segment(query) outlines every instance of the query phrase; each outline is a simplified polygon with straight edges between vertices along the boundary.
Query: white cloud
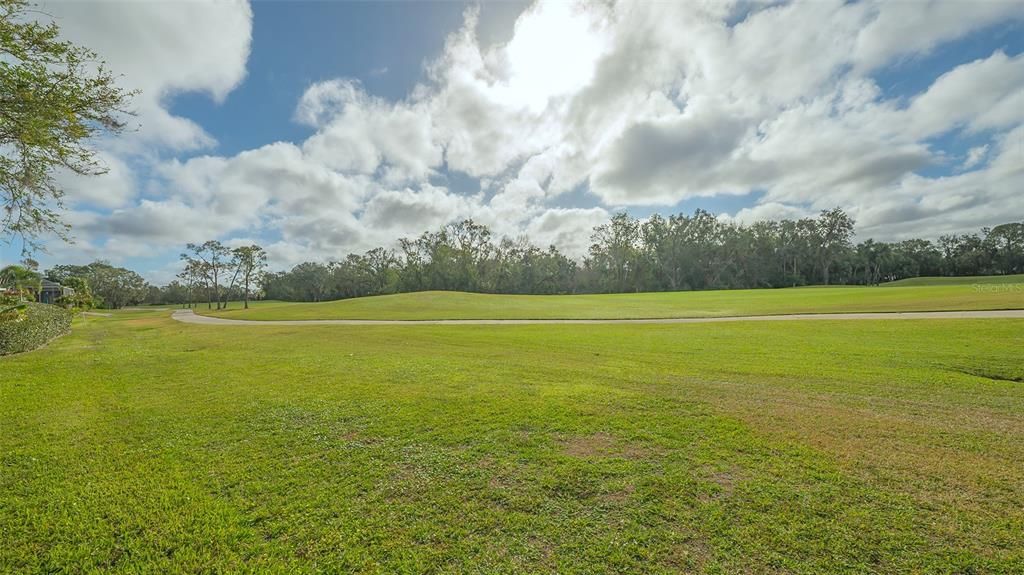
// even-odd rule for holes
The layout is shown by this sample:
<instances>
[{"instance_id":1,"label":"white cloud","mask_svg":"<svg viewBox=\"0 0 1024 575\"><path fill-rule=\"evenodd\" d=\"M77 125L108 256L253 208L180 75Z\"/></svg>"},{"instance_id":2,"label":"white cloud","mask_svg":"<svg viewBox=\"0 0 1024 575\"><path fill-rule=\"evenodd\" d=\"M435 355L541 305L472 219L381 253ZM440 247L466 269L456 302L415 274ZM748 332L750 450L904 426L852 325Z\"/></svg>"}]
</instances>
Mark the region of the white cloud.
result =
<instances>
[{"instance_id":1,"label":"white cloud","mask_svg":"<svg viewBox=\"0 0 1024 575\"><path fill-rule=\"evenodd\" d=\"M720 215L721 219L748 225L755 222L788 219L795 220L807 217L815 217L815 213L801 207L774 202L760 203L752 208L743 208L733 215Z\"/></svg>"},{"instance_id":2,"label":"white cloud","mask_svg":"<svg viewBox=\"0 0 1024 575\"><path fill-rule=\"evenodd\" d=\"M715 168L728 166L731 157L752 128L743 120L714 112L699 111L631 125L610 148L595 169L591 183L596 192L611 204L673 204L687 197L728 193L746 193L747 185L733 183L731 175Z\"/></svg>"},{"instance_id":3,"label":"white cloud","mask_svg":"<svg viewBox=\"0 0 1024 575\"><path fill-rule=\"evenodd\" d=\"M527 233L536 244L552 243L577 257L587 250L591 228L608 218L608 206L671 205L688 198L760 192L758 204L726 217L742 222L809 215L840 204L859 220L861 234L883 239L961 231L1018 217L1024 160L1019 148L1024 121L1024 56L999 52L948 69L917 94L892 98L872 75L883 69L911 70L912 61L953 40L1024 17L1024 6L1010 2L856 2L826 0L750 6L747 2L543 2L522 13L510 41L483 48L476 36L476 11L467 11L464 26L449 36L442 53L426 64L424 82L395 103L370 95L356 80L340 78L310 84L296 106L293 118L316 130L306 141L274 143L230 157L207 156L159 162L144 195L118 184L108 196L81 189L73 195L116 209L109 215L93 212L76 214L93 247L107 238L144 238L147 246L170 246L194 237L252 237L268 229L279 236L269 248L274 262L335 258L469 216L492 227L498 236ZM126 75L150 88L141 116L163 130L149 137L165 146L188 148L210 143L202 128L166 114L163 100L175 91L199 90L221 99L244 77L251 14L244 4L164 6L134 4L127 17L138 25L130 31L104 7L99 15L76 7L88 39L110 34L97 48L117 55ZM935 137L980 136L992 144L974 147L961 159L941 148ZM481 191L463 194L435 185L448 171L481 178ZM564 207L563 193L586 189L603 204L593 208ZM946 177L919 176L925 167L948 167ZM196 25L190 20L205 9L220 12ZM135 29L165 31L136 38Z\"/></svg>"},{"instance_id":4,"label":"white cloud","mask_svg":"<svg viewBox=\"0 0 1024 575\"><path fill-rule=\"evenodd\" d=\"M97 161L107 172L98 176L80 176L68 170L59 171L55 176L56 184L66 193L65 202L71 206L90 205L103 208L116 208L125 206L135 197L136 191L135 176L132 169L119 156L101 150L97 155Z\"/></svg>"},{"instance_id":5,"label":"white cloud","mask_svg":"<svg viewBox=\"0 0 1024 575\"><path fill-rule=\"evenodd\" d=\"M308 87L300 99L295 112L295 120L315 128L327 123L339 111L343 110L346 104L368 99L358 82L347 80L336 79L315 83Z\"/></svg>"},{"instance_id":6,"label":"white cloud","mask_svg":"<svg viewBox=\"0 0 1024 575\"><path fill-rule=\"evenodd\" d=\"M416 235L425 230L431 230L456 219L471 216L471 199L452 194L443 188L427 185L419 190L383 191L373 197L366 205L362 220L369 228L390 232L394 238L394 231L403 234Z\"/></svg>"},{"instance_id":7,"label":"white cloud","mask_svg":"<svg viewBox=\"0 0 1024 575\"><path fill-rule=\"evenodd\" d=\"M607 40L604 36L604 11L599 8L591 10L585 4L570 2L546 2L533 5L518 19L512 40L506 45L485 54L486 63L493 72L494 81L486 86L493 102L511 108L525 108L534 113L544 112L554 99L573 94L592 80L597 63L605 52Z\"/></svg>"},{"instance_id":8,"label":"white cloud","mask_svg":"<svg viewBox=\"0 0 1024 575\"><path fill-rule=\"evenodd\" d=\"M869 69L881 66L901 56L927 53L942 43L961 38L973 31L997 24L1024 18L1024 13L1017 2L997 0L984 0L975 2L932 0L913 2L886 2L878 0L870 3L871 20L858 35L853 60L861 67Z\"/></svg>"},{"instance_id":9,"label":"white cloud","mask_svg":"<svg viewBox=\"0 0 1024 575\"><path fill-rule=\"evenodd\" d=\"M960 168L966 170L976 166L982 162L987 154L990 146L986 143L985 145L974 147L968 150L967 156Z\"/></svg>"},{"instance_id":10,"label":"white cloud","mask_svg":"<svg viewBox=\"0 0 1024 575\"><path fill-rule=\"evenodd\" d=\"M140 129L124 137L131 142L164 146L177 150L195 149L211 145L214 140L201 127L189 119L172 115L166 107L169 98L181 92L204 92L220 102L244 79L251 40L251 9L246 1L227 0L218 2L48 2L41 4L42 10L54 16L65 38L94 50L122 79L125 88L141 90L134 103Z\"/></svg>"},{"instance_id":11,"label":"white cloud","mask_svg":"<svg viewBox=\"0 0 1024 575\"><path fill-rule=\"evenodd\" d=\"M526 229L526 233L534 244L542 246L555 245L567 255L571 257L580 258L586 254L590 244L590 237L594 227L606 223L610 215L604 208L552 208L544 212L530 222Z\"/></svg>"},{"instance_id":12,"label":"white cloud","mask_svg":"<svg viewBox=\"0 0 1024 575\"><path fill-rule=\"evenodd\" d=\"M997 51L987 58L961 65L945 73L932 84L927 91L914 99L906 113L910 130L918 137L927 137L960 127L965 127L971 132L1009 128L1024 121L1024 54L1009 59L1002 51Z\"/></svg>"},{"instance_id":13,"label":"white cloud","mask_svg":"<svg viewBox=\"0 0 1024 575\"><path fill-rule=\"evenodd\" d=\"M857 206L854 216L858 219L859 235L881 239L903 239L911 237L932 237L940 233L956 233L975 232L982 227L1021 219L1020 189L1024 179L1024 126L1019 126L997 139L987 166L983 169L943 177L929 178L911 174L894 186L877 192Z\"/></svg>"},{"instance_id":14,"label":"white cloud","mask_svg":"<svg viewBox=\"0 0 1024 575\"><path fill-rule=\"evenodd\" d=\"M318 132L303 144L304 151L315 161L336 170L371 175L381 168L384 178L390 181L423 180L441 163L442 147L433 137L430 116L422 106L402 103L394 105L369 96L353 81L333 80L312 85L304 94L296 111L296 117L302 121L318 127Z\"/></svg>"}]
</instances>

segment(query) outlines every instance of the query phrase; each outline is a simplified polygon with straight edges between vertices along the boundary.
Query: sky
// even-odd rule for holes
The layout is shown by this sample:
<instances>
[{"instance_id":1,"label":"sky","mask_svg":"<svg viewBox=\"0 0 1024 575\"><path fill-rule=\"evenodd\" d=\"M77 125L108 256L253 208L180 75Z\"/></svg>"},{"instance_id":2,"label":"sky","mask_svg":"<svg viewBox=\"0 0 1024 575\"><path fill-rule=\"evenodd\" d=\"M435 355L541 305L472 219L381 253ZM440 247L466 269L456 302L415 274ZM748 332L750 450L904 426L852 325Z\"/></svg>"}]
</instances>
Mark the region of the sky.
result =
<instances>
[{"instance_id":1,"label":"sky","mask_svg":"<svg viewBox=\"0 0 1024 575\"><path fill-rule=\"evenodd\" d=\"M126 2L39 2L69 40L92 48L136 95L131 131L93 142L109 173L88 179L60 173L74 243L46 239L46 252L33 254L43 267L102 259L137 270L155 284L173 279L184 244L217 238L230 246L257 243L267 248L272 269L285 269L303 261L333 261L468 217L488 225L498 237L526 235L539 246L552 244L576 258L586 253L591 229L619 210L643 217L705 209L735 222L804 217L839 205L857 221L858 237L891 240L968 232L1024 218L1024 3L1011 1L863 1L509 2ZM20 244L0 246L0 264L20 260Z\"/></svg>"}]
</instances>

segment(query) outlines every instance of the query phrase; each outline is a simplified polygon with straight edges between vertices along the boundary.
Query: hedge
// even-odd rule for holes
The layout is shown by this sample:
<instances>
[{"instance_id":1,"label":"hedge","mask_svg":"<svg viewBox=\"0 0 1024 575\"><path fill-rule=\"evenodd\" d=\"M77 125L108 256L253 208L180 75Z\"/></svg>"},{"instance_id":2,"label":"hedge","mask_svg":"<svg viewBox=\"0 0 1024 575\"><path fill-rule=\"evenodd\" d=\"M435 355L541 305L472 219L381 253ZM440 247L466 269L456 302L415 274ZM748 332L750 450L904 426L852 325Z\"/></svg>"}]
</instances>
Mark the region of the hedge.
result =
<instances>
[{"instance_id":1,"label":"hedge","mask_svg":"<svg viewBox=\"0 0 1024 575\"><path fill-rule=\"evenodd\" d=\"M58 306L34 303L29 303L23 311L17 317L0 319L0 356L33 350L45 344L49 341L70 331L72 316L71 312Z\"/></svg>"}]
</instances>

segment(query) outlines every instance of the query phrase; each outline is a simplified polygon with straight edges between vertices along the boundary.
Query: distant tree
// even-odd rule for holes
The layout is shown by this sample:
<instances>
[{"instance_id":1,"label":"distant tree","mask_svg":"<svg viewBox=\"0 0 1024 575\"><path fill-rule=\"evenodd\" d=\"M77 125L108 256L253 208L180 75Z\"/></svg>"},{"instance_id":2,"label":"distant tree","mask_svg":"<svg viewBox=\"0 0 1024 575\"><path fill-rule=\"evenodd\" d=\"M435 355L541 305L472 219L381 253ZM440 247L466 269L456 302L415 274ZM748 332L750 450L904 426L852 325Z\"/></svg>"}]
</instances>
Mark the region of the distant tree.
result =
<instances>
[{"instance_id":1,"label":"distant tree","mask_svg":"<svg viewBox=\"0 0 1024 575\"><path fill-rule=\"evenodd\" d=\"M261 288L264 294L267 299L275 299L289 301L304 301L292 288L291 273L288 271L280 271L278 272L268 272L263 274L261 284Z\"/></svg>"},{"instance_id":2,"label":"distant tree","mask_svg":"<svg viewBox=\"0 0 1024 575\"><path fill-rule=\"evenodd\" d=\"M772 221L757 221L748 228L736 228L736 236L741 238L737 256L741 263L741 275L734 287L774 287L786 284L781 236L780 222Z\"/></svg>"},{"instance_id":3,"label":"distant tree","mask_svg":"<svg viewBox=\"0 0 1024 575\"><path fill-rule=\"evenodd\" d=\"M69 276L62 283L63 286L73 289L78 293L88 294L91 295L91 290L86 279L76 276Z\"/></svg>"},{"instance_id":4,"label":"distant tree","mask_svg":"<svg viewBox=\"0 0 1024 575\"><path fill-rule=\"evenodd\" d=\"M487 291L485 268L485 262L490 258L492 249L490 230L485 226L475 223L471 218L463 221L446 226L444 236L450 244L454 277L457 289Z\"/></svg>"},{"instance_id":5,"label":"distant tree","mask_svg":"<svg viewBox=\"0 0 1024 575\"><path fill-rule=\"evenodd\" d=\"M331 272L329 268L321 263L307 262L295 266L290 272L295 291L303 296L306 301L323 301L328 293L331 277Z\"/></svg>"},{"instance_id":6,"label":"distant tree","mask_svg":"<svg viewBox=\"0 0 1024 575\"><path fill-rule=\"evenodd\" d=\"M44 277L49 280L58 283L64 284L71 277L75 277L86 278L88 273L88 266L82 265L72 265L63 264L57 265L45 271Z\"/></svg>"},{"instance_id":7,"label":"distant tree","mask_svg":"<svg viewBox=\"0 0 1024 575\"><path fill-rule=\"evenodd\" d=\"M213 308L213 302L217 303L217 309L221 309L222 305L221 296L221 281L231 267L232 254L231 250L218 241L212 240L199 244L188 243L187 248L191 253L182 253L181 257L187 265L191 265L204 276L208 294L208 307Z\"/></svg>"},{"instance_id":8,"label":"distant tree","mask_svg":"<svg viewBox=\"0 0 1024 575\"><path fill-rule=\"evenodd\" d=\"M183 308L189 305L189 296L187 286L180 279L175 279L166 285L158 288L154 286L150 286L146 299L147 303L158 305L182 305ZM176 277L181 277L179 273Z\"/></svg>"},{"instance_id":9,"label":"distant tree","mask_svg":"<svg viewBox=\"0 0 1024 575\"><path fill-rule=\"evenodd\" d=\"M403 291L416 291L427 289L426 282L426 268L430 255L424 243L419 239L400 238L399 243L402 255L403 263L399 276L399 289Z\"/></svg>"},{"instance_id":10,"label":"distant tree","mask_svg":"<svg viewBox=\"0 0 1024 575\"><path fill-rule=\"evenodd\" d=\"M114 77L92 51L61 40L56 23L40 23L30 15L30 5L22 0L0 0L0 166L0 202L4 211L0 223L0 236L6 241L20 236L25 253L38 246L35 240L40 234L51 233L66 238L67 226L60 217L63 192L54 179L54 173L60 169L81 175L99 175L107 170L98 160L88 142L101 133L119 133L126 126L123 120L132 93L119 88Z\"/></svg>"},{"instance_id":11,"label":"distant tree","mask_svg":"<svg viewBox=\"0 0 1024 575\"><path fill-rule=\"evenodd\" d=\"M1004 274L1024 273L1024 223L1007 223L992 228L986 236L986 242L990 242L997 255L998 267L997 272Z\"/></svg>"},{"instance_id":12,"label":"distant tree","mask_svg":"<svg viewBox=\"0 0 1024 575\"><path fill-rule=\"evenodd\" d=\"M609 223L595 227L591 238L592 244L589 250L588 265L599 271L605 282L604 290L616 292L635 291L639 259L639 222L625 213L616 213Z\"/></svg>"},{"instance_id":13,"label":"distant tree","mask_svg":"<svg viewBox=\"0 0 1024 575\"><path fill-rule=\"evenodd\" d=\"M371 279L373 293L382 294L391 293L397 288L398 274L398 260L393 251L378 247L367 252L364 257Z\"/></svg>"},{"instance_id":14,"label":"distant tree","mask_svg":"<svg viewBox=\"0 0 1024 575\"><path fill-rule=\"evenodd\" d=\"M145 298L147 285L144 279L134 271L125 268L113 266L105 262L94 262L87 266L88 271L86 277L94 295L99 297L101 307L112 309L118 309L125 306L142 302Z\"/></svg>"},{"instance_id":15,"label":"distant tree","mask_svg":"<svg viewBox=\"0 0 1024 575\"><path fill-rule=\"evenodd\" d=\"M57 303L67 308L79 311L86 311L96 306L96 302L94 298L90 287L87 280L81 277L71 276L64 279L62 286L73 289L74 293L62 296L58 299Z\"/></svg>"},{"instance_id":16,"label":"distant tree","mask_svg":"<svg viewBox=\"0 0 1024 575\"><path fill-rule=\"evenodd\" d=\"M952 276L958 275L959 271L957 257L960 250L960 238L957 234L941 235L938 241L939 247L941 251L943 264L943 275Z\"/></svg>"},{"instance_id":17,"label":"distant tree","mask_svg":"<svg viewBox=\"0 0 1024 575\"><path fill-rule=\"evenodd\" d=\"M227 309L231 296L236 294L238 281L241 276L242 270L242 264L238 254L232 248L226 252L223 266L226 281L218 303L219 309ZM227 281L228 274L230 274L230 279Z\"/></svg>"},{"instance_id":18,"label":"distant tree","mask_svg":"<svg viewBox=\"0 0 1024 575\"><path fill-rule=\"evenodd\" d=\"M248 305L251 291L250 286L260 281L260 278L266 266L267 258L266 252L259 245L251 245L235 248L233 252L237 267L242 278L244 308L248 309Z\"/></svg>"},{"instance_id":19,"label":"distant tree","mask_svg":"<svg viewBox=\"0 0 1024 575\"><path fill-rule=\"evenodd\" d=\"M862 283L869 285L877 285L884 279L894 279L891 272L893 261L893 252L889 244L876 242L869 239L858 245L856 249L857 261L857 267L862 270Z\"/></svg>"},{"instance_id":20,"label":"distant tree","mask_svg":"<svg viewBox=\"0 0 1024 575\"><path fill-rule=\"evenodd\" d=\"M183 263L184 271L181 273L188 274L191 281L190 285L193 291L190 295L191 307L195 307L196 299L196 292L200 290L207 296L200 299L206 299L208 305L208 309L212 309L213 294L211 288L209 266L205 261L183 252L180 256Z\"/></svg>"},{"instance_id":21,"label":"distant tree","mask_svg":"<svg viewBox=\"0 0 1024 575\"><path fill-rule=\"evenodd\" d=\"M147 293L147 285L144 279L134 271L120 267L116 267L104 261L96 261L84 266L74 265L58 265L46 271L47 279L69 287L75 287L80 282L84 282L96 306L115 309L144 301Z\"/></svg>"},{"instance_id":22,"label":"distant tree","mask_svg":"<svg viewBox=\"0 0 1024 575\"><path fill-rule=\"evenodd\" d=\"M693 256L689 276L689 285L696 289L713 289L721 287L721 278L726 272L730 262L726 257L724 248L726 244L725 237L726 231L719 220L712 214L704 210L697 209L687 223L685 235L686 241L690 244Z\"/></svg>"},{"instance_id":23,"label":"distant tree","mask_svg":"<svg viewBox=\"0 0 1024 575\"><path fill-rule=\"evenodd\" d=\"M991 269L991 262L994 250L990 251L991 246L979 234L952 234L940 236L939 243L943 256L944 275L960 276L973 275L979 275Z\"/></svg>"},{"instance_id":24,"label":"distant tree","mask_svg":"<svg viewBox=\"0 0 1024 575\"><path fill-rule=\"evenodd\" d=\"M656 214L641 225L642 256L647 268L652 272L655 289L681 290L685 279L685 270L688 263L688 253L685 232L689 219L684 216L672 216L666 219Z\"/></svg>"},{"instance_id":25,"label":"distant tree","mask_svg":"<svg viewBox=\"0 0 1024 575\"><path fill-rule=\"evenodd\" d=\"M560 253L554 246L549 246L546 252L532 246L525 253L525 260L527 269L531 270L533 279L531 291L526 291L522 293L539 293L550 294L571 293L575 287L575 277L577 270L577 263Z\"/></svg>"},{"instance_id":26,"label":"distant tree","mask_svg":"<svg viewBox=\"0 0 1024 575\"><path fill-rule=\"evenodd\" d=\"M922 276L938 276L943 274L943 259L942 254L931 241L920 239L909 239L893 245L894 272L894 279Z\"/></svg>"},{"instance_id":27,"label":"distant tree","mask_svg":"<svg viewBox=\"0 0 1024 575\"><path fill-rule=\"evenodd\" d=\"M174 284L182 285L183 295L180 302L183 308L191 308L193 303L192 298L192 289L193 285L186 263L186 268L176 274L177 279L172 281L168 287Z\"/></svg>"},{"instance_id":28,"label":"distant tree","mask_svg":"<svg viewBox=\"0 0 1024 575\"><path fill-rule=\"evenodd\" d=\"M196 292L206 287L206 280L205 265L200 261L183 255L184 268L176 276L183 291L180 303L191 309L196 306Z\"/></svg>"},{"instance_id":29,"label":"distant tree","mask_svg":"<svg viewBox=\"0 0 1024 575\"><path fill-rule=\"evenodd\" d=\"M823 210L817 220L817 251L819 265L822 273L823 283L828 286L830 282L830 270L832 265L842 252L850 248L855 222L839 207L828 210Z\"/></svg>"}]
</instances>

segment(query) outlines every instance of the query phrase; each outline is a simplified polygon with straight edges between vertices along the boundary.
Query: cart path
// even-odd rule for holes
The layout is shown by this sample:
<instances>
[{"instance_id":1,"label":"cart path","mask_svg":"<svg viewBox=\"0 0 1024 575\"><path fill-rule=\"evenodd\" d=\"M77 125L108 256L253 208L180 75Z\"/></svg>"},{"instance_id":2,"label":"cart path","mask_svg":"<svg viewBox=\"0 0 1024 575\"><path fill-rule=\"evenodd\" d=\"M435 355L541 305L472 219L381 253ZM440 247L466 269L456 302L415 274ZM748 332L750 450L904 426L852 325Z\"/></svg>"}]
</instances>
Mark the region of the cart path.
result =
<instances>
[{"instance_id":1,"label":"cart path","mask_svg":"<svg viewBox=\"0 0 1024 575\"><path fill-rule=\"evenodd\" d=\"M348 319L298 320L243 320L204 316L196 314L191 310L175 310L171 317L179 322L208 325L270 325L285 326L308 325L521 325L548 324L675 324L750 321L858 320L971 319L1011 318L1024 319L1024 310L956 311L840 313L794 314L690 318L608 319L464 319L430 320L370 320Z\"/></svg>"}]
</instances>

